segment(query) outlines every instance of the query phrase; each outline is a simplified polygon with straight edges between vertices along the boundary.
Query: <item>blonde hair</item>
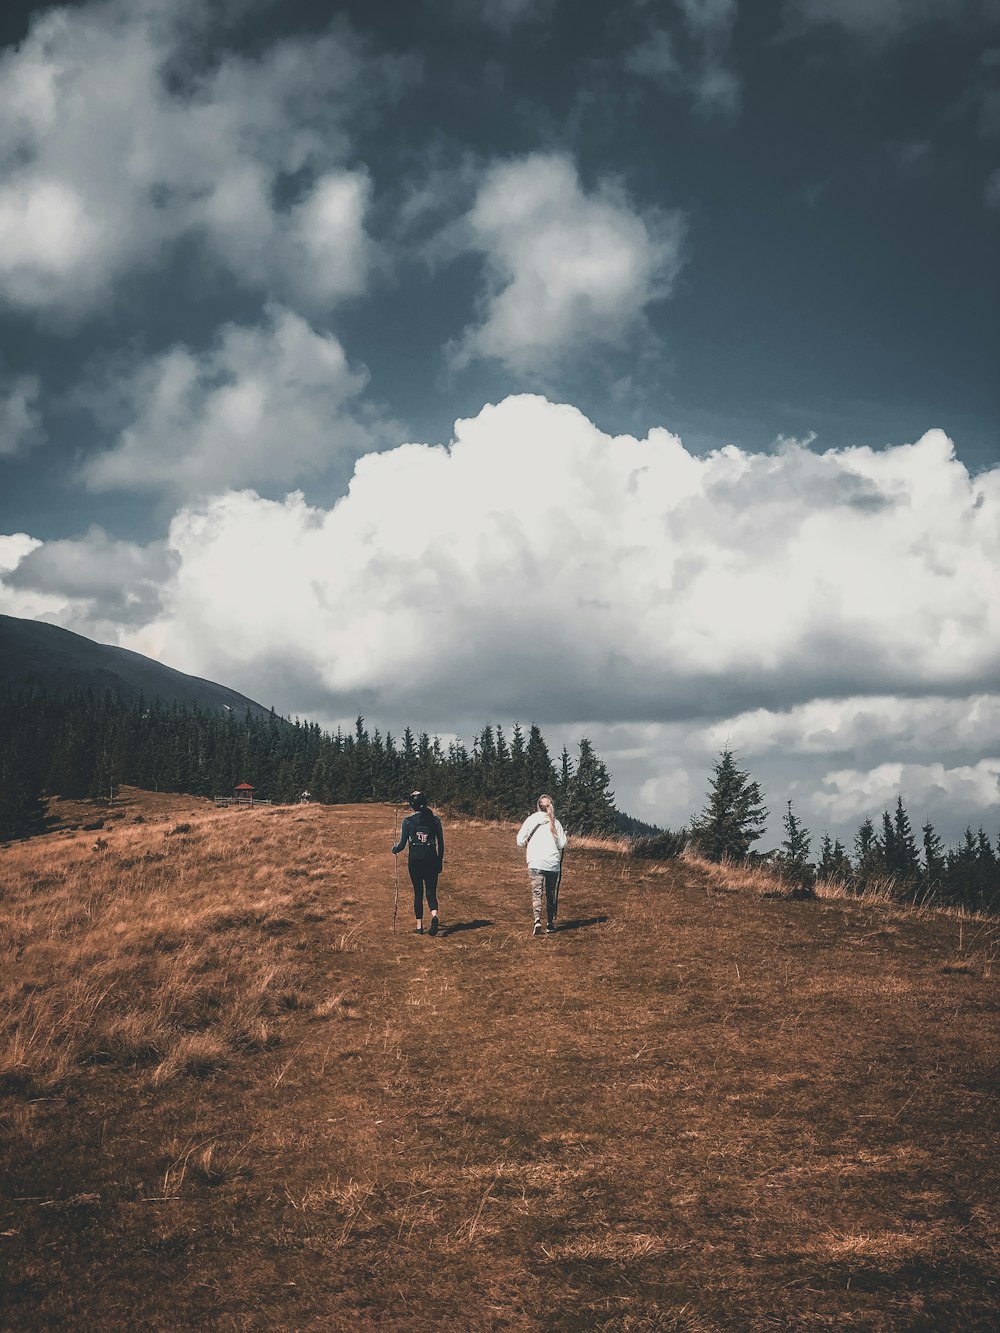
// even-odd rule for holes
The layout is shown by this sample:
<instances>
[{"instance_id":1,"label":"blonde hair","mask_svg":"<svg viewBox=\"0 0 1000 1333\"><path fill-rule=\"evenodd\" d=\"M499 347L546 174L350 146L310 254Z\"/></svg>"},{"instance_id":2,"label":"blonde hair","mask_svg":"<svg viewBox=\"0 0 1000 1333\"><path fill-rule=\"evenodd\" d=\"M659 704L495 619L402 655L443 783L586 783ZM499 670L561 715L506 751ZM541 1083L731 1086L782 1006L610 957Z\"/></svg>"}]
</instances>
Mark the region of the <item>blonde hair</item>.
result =
<instances>
[{"instance_id":1,"label":"blonde hair","mask_svg":"<svg viewBox=\"0 0 1000 1333\"><path fill-rule=\"evenodd\" d=\"M556 825L554 803L551 796L547 794L543 794L538 797L537 806L538 810L544 812L548 815L548 819L551 832L554 839L556 836Z\"/></svg>"}]
</instances>

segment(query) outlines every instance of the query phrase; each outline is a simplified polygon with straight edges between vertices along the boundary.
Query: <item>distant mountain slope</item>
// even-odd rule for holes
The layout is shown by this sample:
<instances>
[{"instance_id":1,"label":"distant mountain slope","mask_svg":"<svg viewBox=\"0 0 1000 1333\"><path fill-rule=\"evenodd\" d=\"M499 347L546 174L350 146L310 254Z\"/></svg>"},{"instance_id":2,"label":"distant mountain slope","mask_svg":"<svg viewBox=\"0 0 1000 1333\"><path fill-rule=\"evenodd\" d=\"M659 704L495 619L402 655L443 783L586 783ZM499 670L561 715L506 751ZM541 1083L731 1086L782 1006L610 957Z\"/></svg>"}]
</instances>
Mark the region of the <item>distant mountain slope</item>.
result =
<instances>
[{"instance_id":1,"label":"distant mountain slope","mask_svg":"<svg viewBox=\"0 0 1000 1333\"><path fill-rule=\"evenodd\" d=\"M58 693L90 688L96 692L117 691L124 697L139 697L216 709L227 707L242 714L248 707L254 715L268 715L268 708L224 686L172 669L136 652L97 643L85 637L47 623L0 615L0 689L18 689L31 686Z\"/></svg>"}]
</instances>

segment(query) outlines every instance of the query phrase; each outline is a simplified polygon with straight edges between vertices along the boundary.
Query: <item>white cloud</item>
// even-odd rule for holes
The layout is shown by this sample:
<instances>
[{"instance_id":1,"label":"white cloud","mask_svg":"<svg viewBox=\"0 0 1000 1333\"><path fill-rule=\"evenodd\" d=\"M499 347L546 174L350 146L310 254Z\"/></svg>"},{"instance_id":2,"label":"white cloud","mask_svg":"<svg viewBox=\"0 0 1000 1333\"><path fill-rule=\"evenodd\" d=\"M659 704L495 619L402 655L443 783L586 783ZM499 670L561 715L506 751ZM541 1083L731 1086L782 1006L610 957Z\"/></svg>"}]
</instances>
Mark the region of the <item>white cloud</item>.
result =
<instances>
[{"instance_id":1,"label":"white cloud","mask_svg":"<svg viewBox=\"0 0 1000 1333\"><path fill-rule=\"evenodd\" d=\"M388 702L405 678L430 709L521 715L528 707L552 719L647 720L730 717L754 708L786 709L813 699L877 694L982 693L1000 665L1000 609L990 591L1000 549L1000 470L971 479L940 431L884 452L855 447L818 456L796 446L777 456L746 454L732 447L698 459L663 429L642 440L604 435L574 409L521 395L459 423L452 448L411 445L360 459L348 495L329 511L311 509L299 495L277 504L248 493L224 495L178 514L169 537L181 565L169 592L170 642L187 645L186 669L245 672L276 643L312 667L333 701L361 691ZM240 595L221 576L249 553L267 574Z\"/></svg>"},{"instance_id":2,"label":"white cloud","mask_svg":"<svg viewBox=\"0 0 1000 1333\"><path fill-rule=\"evenodd\" d=\"M245 283L262 285L312 311L363 289L372 255L364 224L370 186L365 172L345 165L349 147L344 124L359 102L380 96L409 76L405 63L368 59L345 30L286 40L255 58L228 53L208 65L198 39L199 10L193 4L103 2L40 13L21 46L0 56L0 297L21 307L81 311L99 300L117 277L135 267L159 265L172 242L187 234L203 237L217 262Z\"/></svg>"},{"instance_id":3,"label":"white cloud","mask_svg":"<svg viewBox=\"0 0 1000 1333\"><path fill-rule=\"evenodd\" d=\"M37 375L19 375L0 382L0 457L15 455L25 447L37 442L42 435L41 418L38 406L41 385Z\"/></svg>"},{"instance_id":4,"label":"white cloud","mask_svg":"<svg viewBox=\"0 0 1000 1333\"><path fill-rule=\"evenodd\" d=\"M982 693L960 698L938 696L910 698L879 696L811 700L783 713L761 708L714 724L701 733L706 751L714 754L727 742L747 755L788 754L825 756L893 751L897 756L974 750L986 738L1000 737L1000 693Z\"/></svg>"},{"instance_id":5,"label":"white cloud","mask_svg":"<svg viewBox=\"0 0 1000 1333\"><path fill-rule=\"evenodd\" d=\"M368 274L370 247L363 225L371 192L370 180L363 172L329 173L319 178L311 191L291 212L289 222L291 233L287 263L289 280L301 302L308 304L310 297L319 297L325 305L343 296L359 294L364 291Z\"/></svg>"},{"instance_id":6,"label":"white cloud","mask_svg":"<svg viewBox=\"0 0 1000 1333\"><path fill-rule=\"evenodd\" d=\"M366 373L349 367L343 348L334 335L318 333L291 311L271 306L266 323L258 327L224 326L211 349L199 355L180 345L137 368L130 377L117 376L113 391L124 399L129 422L113 447L86 460L81 473L92 490L125 489L169 492L186 496L250 484L287 486L300 478L348 461L382 441L382 427L359 397L367 382Z\"/></svg>"},{"instance_id":7,"label":"white cloud","mask_svg":"<svg viewBox=\"0 0 1000 1333\"><path fill-rule=\"evenodd\" d=\"M924 764L885 763L867 771L848 769L831 772L824 778L823 789L813 795L813 805L835 823L851 822L893 806L900 795L912 817L919 811L918 820L930 817L939 828L943 818L950 824L971 822L974 827L981 821L995 820L1000 806L1000 757L981 760L973 765L962 765L949 768L940 762Z\"/></svg>"},{"instance_id":8,"label":"white cloud","mask_svg":"<svg viewBox=\"0 0 1000 1333\"><path fill-rule=\"evenodd\" d=\"M705 115L733 116L739 111L741 94L739 81L727 64L732 31L737 15L737 0L677 0L688 28L699 49L697 64L691 78L695 109Z\"/></svg>"},{"instance_id":9,"label":"white cloud","mask_svg":"<svg viewBox=\"0 0 1000 1333\"><path fill-rule=\"evenodd\" d=\"M681 228L678 216L636 209L611 181L602 182L591 194L583 190L573 161L559 154L537 154L491 167L464 222L464 247L485 257L487 281L480 323L466 330L453 354L457 365L478 357L495 357L517 372L543 371L564 356L601 344L620 344L640 324L647 304L668 295L680 262Z\"/></svg>"},{"instance_id":10,"label":"white cloud","mask_svg":"<svg viewBox=\"0 0 1000 1333\"><path fill-rule=\"evenodd\" d=\"M10 573L29 552L42 545L39 540L24 533L0 534L0 576Z\"/></svg>"},{"instance_id":11,"label":"white cloud","mask_svg":"<svg viewBox=\"0 0 1000 1333\"><path fill-rule=\"evenodd\" d=\"M22 542L19 552L16 538L2 539L13 543L7 558L15 557L4 572L3 604L6 613L36 617L57 611L62 626L100 639L117 638L124 626L147 623L160 612L160 590L168 582L175 559L162 541L143 546L133 542L114 540L100 527L94 526L81 539L63 539L44 542ZM27 599L29 605L42 606L43 611L7 610L6 597Z\"/></svg>"},{"instance_id":12,"label":"white cloud","mask_svg":"<svg viewBox=\"0 0 1000 1333\"><path fill-rule=\"evenodd\" d=\"M687 94L696 113L706 117L733 118L739 113L741 101L741 82L729 66L732 31L737 15L737 0L676 0L674 7L681 19L676 40L665 28L653 26L642 43L625 55L625 66L630 72L652 80L668 91Z\"/></svg>"},{"instance_id":13,"label":"white cloud","mask_svg":"<svg viewBox=\"0 0 1000 1333\"><path fill-rule=\"evenodd\" d=\"M640 817L677 825L701 806L712 759L728 739L763 783L777 817L788 794L811 828L851 837L854 816L894 802L897 780L915 818L930 814L949 838L991 816L990 749L999 718L1000 610L993 592L1000 547L1000 468L972 478L938 430L909 445L814 452L791 440L769 455L729 448L698 458L661 428L644 439L605 435L573 408L519 395L458 424L451 446L408 444L358 460L348 494L329 510L308 505L300 493L269 501L251 491L229 492L180 509L170 526L168 570L154 619L119 626L122 643L295 712L331 721L362 711L385 726L402 720L451 732L492 718L540 722L555 749L585 732L609 761L622 806ZM88 585L74 558L109 561L92 536L90 549L19 552L28 568L18 581L73 596L77 612L108 610L108 592ZM118 552L123 581L141 591L146 567Z\"/></svg>"},{"instance_id":14,"label":"white cloud","mask_svg":"<svg viewBox=\"0 0 1000 1333\"><path fill-rule=\"evenodd\" d=\"M761 783L771 815L767 846L778 843L785 799L792 796L797 814L816 835L826 831L849 842L865 814L877 819L901 794L915 822L930 817L949 842L956 842L966 824L996 823L997 738L1000 734L1000 693L908 698L889 695L813 700L783 712L760 709L721 719L708 726L693 721L590 725L589 736L610 766L624 808L640 818L677 828L703 807L712 766L723 746L732 747L740 763Z\"/></svg>"},{"instance_id":15,"label":"white cloud","mask_svg":"<svg viewBox=\"0 0 1000 1333\"><path fill-rule=\"evenodd\" d=\"M657 822L664 819L663 811L678 811L680 816L673 821L675 827L687 822L688 817L697 801L697 794L690 771L680 766L672 766L665 771L657 773L655 777L647 778L639 787L638 798L641 807L656 814L649 822ZM606 762L614 763L618 757L605 748L599 751ZM648 760L648 756L643 754L642 758Z\"/></svg>"},{"instance_id":16,"label":"white cloud","mask_svg":"<svg viewBox=\"0 0 1000 1333\"><path fill-rule=\"evenodd\" d=\"M9 581L11 576L25 558L32 552L42 547L42 542L26 533L0 534L0 614L26 618L36 618L57 617L69 610L69 599L62 595L53 596L15 587Z\"/></svg>"}]
</instances>

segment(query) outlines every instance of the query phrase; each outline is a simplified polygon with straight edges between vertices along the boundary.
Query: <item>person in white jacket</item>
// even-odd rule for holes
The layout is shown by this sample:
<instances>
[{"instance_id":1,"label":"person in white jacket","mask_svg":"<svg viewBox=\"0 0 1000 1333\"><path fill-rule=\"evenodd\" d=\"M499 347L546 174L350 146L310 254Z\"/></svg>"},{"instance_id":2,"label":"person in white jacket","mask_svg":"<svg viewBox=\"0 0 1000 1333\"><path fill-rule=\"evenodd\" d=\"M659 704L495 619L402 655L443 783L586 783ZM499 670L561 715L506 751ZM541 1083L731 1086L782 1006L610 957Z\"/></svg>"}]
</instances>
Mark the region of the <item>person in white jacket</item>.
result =
<instances>
[{"instance_id":1,"label":"person in white jacket","mask_svg":"<svg viewBox=\"0 0 1000 1333\"><path fill-rule=\"evenodd\" d=\"M554 933L563 852L567 844L567 837L561 824L556 818L552 797L543 793L538 799L537 810L524 821L517 835L517 845L526 849L526 858L531 888L534 919L533 935L542 934L541 921L543 894L546 908L547 933Z\"/></svg>"}]
</instances>

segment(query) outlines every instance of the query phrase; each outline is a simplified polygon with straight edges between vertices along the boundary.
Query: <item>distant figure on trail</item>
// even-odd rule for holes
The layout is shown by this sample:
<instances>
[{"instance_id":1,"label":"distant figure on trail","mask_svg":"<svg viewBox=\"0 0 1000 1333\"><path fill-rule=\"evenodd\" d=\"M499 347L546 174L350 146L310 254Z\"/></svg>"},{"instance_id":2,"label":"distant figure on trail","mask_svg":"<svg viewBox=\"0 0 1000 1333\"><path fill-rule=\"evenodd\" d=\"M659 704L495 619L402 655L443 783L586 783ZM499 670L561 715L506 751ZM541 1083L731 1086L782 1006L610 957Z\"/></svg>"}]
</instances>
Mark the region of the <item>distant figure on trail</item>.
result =
<instances>
[{"instance_id":1,"label":"distant figure on trail","mask_svg":"<svg viewBox=\"0 0 1000 1333\"><path fill-rule=\"evenodd\" d=\"M555 816L554 804L550 795L543 794L538 799L537 810L524 821L517 835L517 845L526 848L526 858L531 888L534 919L533 935L542 934L541 920L543 893L546 907L547 933L554 933L558 904L558 891L562 865L562 855L567 843L565 831Z\"/></svg>"},{"instance_id":2,"label":"distant figure on trail","mask_svg":"<svg viewBox=\"0 0 1000 1333\"><path fill-rule=\"evenodd\" d=\"M399 842L391 848L394 855L399 853L409 842L408 868L414 892L415 933L423 934L423 902L425 893L431 916L429 935L435 936L439 930L437 883L444 859L444 840L441 820L428 806L423 793L415 791L409 796L409 804L415 813L403 819Z\"/></svg>"}]
</instances>

